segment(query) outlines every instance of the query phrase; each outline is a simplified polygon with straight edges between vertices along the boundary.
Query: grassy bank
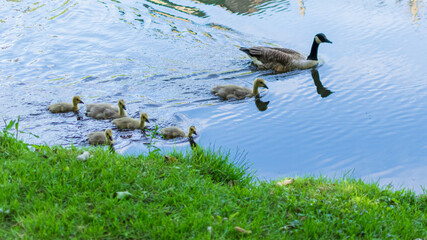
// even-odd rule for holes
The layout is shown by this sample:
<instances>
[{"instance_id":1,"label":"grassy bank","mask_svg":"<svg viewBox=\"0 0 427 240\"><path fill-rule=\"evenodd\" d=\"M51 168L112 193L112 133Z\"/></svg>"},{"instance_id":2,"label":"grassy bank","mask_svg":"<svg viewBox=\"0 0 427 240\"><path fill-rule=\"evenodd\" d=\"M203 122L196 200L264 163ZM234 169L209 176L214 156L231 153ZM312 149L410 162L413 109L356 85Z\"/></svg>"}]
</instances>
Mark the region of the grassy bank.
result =
<instances>
[{"instance_id":1,"label":"grassy bank","mask_svg":"<svg viewBox=\"0 0 427 240\"><path fill-rule=\"evenodd\" d=\"M73 147L69 148L38 146L35 150L4 131L0 136L0 239L26 238L43 239L67 238L132 239L239 239L343 239L347 238L366 239L414 239L427 237L427 196L415 194L406 190L394 191L353 179L329 180L321 178L297 178L294 182L281 187L274 182L254 181L253 176L247 174L244 165L233 165L221 154L201 149L187 153L169 153L168 158L158 153L136 157L119 155L100 148L89 148L92 157L84 161L75 158L84 150Z\"/></svg>"}]
</instances>

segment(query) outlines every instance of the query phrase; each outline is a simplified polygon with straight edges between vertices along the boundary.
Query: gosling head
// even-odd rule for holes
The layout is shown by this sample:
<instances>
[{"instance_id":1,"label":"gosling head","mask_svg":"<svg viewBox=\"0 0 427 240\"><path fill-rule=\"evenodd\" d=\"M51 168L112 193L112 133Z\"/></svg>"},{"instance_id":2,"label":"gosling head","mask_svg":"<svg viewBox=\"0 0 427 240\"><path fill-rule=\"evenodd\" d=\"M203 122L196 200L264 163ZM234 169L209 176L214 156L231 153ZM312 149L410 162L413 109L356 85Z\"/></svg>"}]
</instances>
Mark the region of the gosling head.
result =
<instances>
[{"instance_id":1,"label":"gosling head","mask_svg":"<svg viewBox=\"0 0 427 240\"><path fill-rule=\"evenodd\" d=\"M126 104L124 100L122 99L121 98L118 102L119 109L120 108L121 108L125 110L128 110L126 108Z\"/></svg>"},{"instance_id":2,"label":"gosling head","mask_svg":"<svg viewBox=\"0 0 427 240\"><path fill-rule=\"evenodd\" d=\"M112 144L114 143L113 138L113 133L111 129L107 129L105 130L106 142L108 144Z\"/></svg>"},{"instance_id":3,"label":"gosling head","mask_svg":"<svg viewBox=\"0 0 427 240\"><path fill-rule=\"evenodd\" d=\"M326 36L324 35L326 34L320 33L319 33L315 35L315 40L317 44L324 43L333 43L329 40L328 40Z\"/></svg>"},{"instance_id":4,"label":"gosling head","mask_svg":"<svg viewBox=\"0 0 427 240\"><path fill-rule=\"evenodd\" d=\"M72 100L73 104L73 111L77 112L79 109L78 104L81 103L85 103L81 100L80 96L74 96Z\"/></svg>"},{"instance_id":5,"label":"gosling head","mask_svg":"<svg viewBox=\"0 0 427 240\"><path fill-rule=\"evenodd\" d=\"M267 86L264 79L260 78L256 78L254 82L254 85L256 85L258 89L258 87L263 87L267 89L269 88Z\"/></svg>"},{"instance_id":6,"label":"gosling head","mask_svg":"<svg viewBox=\"0 0 427 240\"><path fill-rule=\"evenodd\" d=\"M195 126L190 126L189 130L188 137L190 137L194 134L195 135L197 135L196 128Z\"/></svg>"},{"instance_id":7,"label":"gosling head","mask_svg":"<svg viewBox=\"0 0 427 240\"><path fill-rule=\"evenodd\" d=\"M76 105L80 103L85 103L81 100L80 96L74 96L72 100L73 104Z\"/></svg>"},{"instance_id":8,"label":"gosling head","mask_svg":"<svg viewBox=\"0 0 427 240\"><path fill-rule=\"evenodd\" d=\"M145 122L150 123L149 119L148 121L148 117L147 113L142 112L140 116L140 120L141 122Z\"/></svg>"}]
</instances>

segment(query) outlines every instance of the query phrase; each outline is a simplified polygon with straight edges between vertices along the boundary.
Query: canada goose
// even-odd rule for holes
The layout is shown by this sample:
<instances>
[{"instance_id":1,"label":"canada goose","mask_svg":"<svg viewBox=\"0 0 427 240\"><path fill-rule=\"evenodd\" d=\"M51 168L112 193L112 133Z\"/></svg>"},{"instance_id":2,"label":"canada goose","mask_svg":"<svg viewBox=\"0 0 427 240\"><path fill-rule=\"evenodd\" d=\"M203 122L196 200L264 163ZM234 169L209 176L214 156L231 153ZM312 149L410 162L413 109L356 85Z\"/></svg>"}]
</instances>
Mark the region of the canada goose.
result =
<instances>
[{"instance_id":1,"label":"canada goose","mask_svg":"<svg viewBox=\"0 0 427 240\"><path fill-rule=\"evenodd\" d=\"M310 54L307 58L302 54L293 50L284 48L280 48L266 47L260 46L248 48L241 47L240 50L248 54L253 61L255 65L257 65L260 70L272 69L279 73L291 71L297 69L307 69L316 66L318 63L318 58L317 58L319 43L333 43L322 33L317 33L314 38Z\"/></svg>"},{"instance_id":2,"label":"canada goose","mask_svg":"<svg viewBox=\"0 0 427 240\"><path fill-rule=\"evenodd\" d=\"M184 137L186 136L184 131L181 129L177 127L168 127L160 130L164 138L167 139L171 139L180 137ZM193 134L197 135L195 126L190 126L189 131L187 137L192 137L192 133Z\"/></svg>"},{"instance_id":3,"label":"canada goose","mask_svg":"<svg viewBox=\"0 0 427 240\"><path fill-rule=\"evenodd\" d=\"M119 118L127 116L126 111L125 113L126 107L125 100L121 99L118 102L118 108L110 104L105 103L91 104L87 104L86 107L86 115L93 118L98 119L110 119Z\"/></svg>"},{"instance_id":4,"label":"canada goose","mask_svg":"<svg viewBox=\"0 0 427 240\"><path fill-rule=\"evenodd\" d=\"M95 145L102 144L111 145L114 143L113 138L112 139L113 134L111 129L107 129L104 131L94 132L87 134L89 142L91 145Z\"/></svg>"},{"instance_id":5,"label":"canada goose","mask_svg":"<svg viewBox=\"0 0 427 240\"><path fill-rule=\"evenodd\" d=\"M144 129L145 127L145 122L148 122L149 124L148 115L145 113L141 113L140 115L140 119L136 119L128 117L119 118L112 121L112 123L116 125L118 129Z\"/></svg>"},{"instance_id":6,"label":"canada goose","mask_svg":"<svg viewBox=\"0 0 427 240\"><path fill-rule=\"evenodd\" d=\"M61 103L53 104L48 106L48 110L52 112L53 113L64 113L74 111L72 112L77 112L79 109L78 104L80 103L84 103L79 96L74 96L72 99L72 104L70 103Z\"/></svg>"},{"instance_id":7,"label":"canada goose","mask_svg":"<svg viewBox=\"0 0 427 240\"><path fill-rule=\"evenodd\" d=\"M211 92L217 96L218 96L225 99L239 99L237 100L243 99L247 97L251 97L255 96L259 94L258 88L261 87L268 88L263 78L255 78L253 86L253 91L248 88L235 85L220 85L213 88L212 88Z\"/></svg>"}]
</instances>

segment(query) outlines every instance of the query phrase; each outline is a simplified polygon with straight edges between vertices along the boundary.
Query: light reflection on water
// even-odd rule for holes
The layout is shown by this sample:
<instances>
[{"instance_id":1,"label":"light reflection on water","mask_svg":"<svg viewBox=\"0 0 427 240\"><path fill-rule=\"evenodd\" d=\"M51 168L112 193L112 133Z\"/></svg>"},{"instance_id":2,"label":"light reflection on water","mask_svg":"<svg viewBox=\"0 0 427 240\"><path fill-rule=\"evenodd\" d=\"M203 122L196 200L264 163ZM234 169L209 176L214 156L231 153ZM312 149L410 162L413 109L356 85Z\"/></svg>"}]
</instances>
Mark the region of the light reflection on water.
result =
<instances>
[{"instance_id":1,"label":"light reflection on water","mask_svg":"<svg viewBox=\"0 0 427 240\"><path fill-rule=\"evenodd\" d=\"M84 138L88 132L112 127L110 121L96 121L84 117L79 122L74 114L51 115L45 108L52 102L69 101L73 95L81 95L85 103L100 102L114 103L120 98L127 100L129 116L138 117L141 111L147 112L154 123L162 127L174 125L187 129L189 125L197 125L199 136L195 139L200 145L224 147L233 151L237 149L247 152L247 159L262 178L311 174L322 174L333 177L350 171L354 176L369 180L381 179L382 185L392 182L397 186L409 187L421 192L420 185L426 185L427 135L427 93L425 59L427 34L424 2L420 0L400 1L350 1L338 4L334 1L219 1L160 0L140 1L46 1L34 2L0 2L0 99L3 104L0 114L4 119L15 119L20 116L23 130L39 135L38 139L28 135L24 140L37 144L88 145ZM270 45L288 47L305 53L309 52L313 35L323 31L335 44L319 47L321 63L316 69L279 74L254 69L246 55L238 50L240 46ZM255 77L262 77L268 82L269 90L262 92L260 99L248 99L240 101L220 101L210 94L210 88L220 84L237 84L250 87ZM147 151L148 137L141 131L115 132L116 150L126 154L136 154ZM171 141L157 140L156 145L165 148L188 148L187 140Z\"/></svg>"}]
</instances>

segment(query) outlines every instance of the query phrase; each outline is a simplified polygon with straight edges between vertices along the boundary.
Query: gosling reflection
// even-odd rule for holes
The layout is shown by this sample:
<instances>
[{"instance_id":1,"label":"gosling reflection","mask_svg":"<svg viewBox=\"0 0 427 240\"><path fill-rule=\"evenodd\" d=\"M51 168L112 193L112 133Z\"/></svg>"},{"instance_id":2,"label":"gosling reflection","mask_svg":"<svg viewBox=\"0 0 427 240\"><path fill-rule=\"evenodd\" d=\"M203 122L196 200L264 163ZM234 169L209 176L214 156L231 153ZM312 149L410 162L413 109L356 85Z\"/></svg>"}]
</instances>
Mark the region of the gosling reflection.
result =
<instances>
[{"instance_id":1,"label":"gosling reflection","mask_svg":"<svg viewBox=\"0 0 427 240\"><path fill-rule=\"evenodd\" d=\"M190 146L193 151L196 147L197 148L198 145L197 144L194 140L193 136L189 136L188 138L190 145Z\"/></svg>"},{"instance_id":2,"label":"gosling reflection","mask_svg":"<svg viewBox=\"0 0 427 240\"><path fill-rule=\"evenodd\" d=\"M305 7L304 2L303 0L299 0L299 10L301 15L304 16L305 16L305 12L306 8Z\"/></svg>"},{"instance_id":3,"label":"gosling reflection","mask_svg":"<svg viewBox=\"0 0 427 240\"><path fill-rule=\"evenodd\" d=\"M318 69L313 68L311 72L313 80L317 90L317 93L323 98L325 98L329 96L329 95L333 93L333 92L324 87L321 81L320 82L319 72L316 70Z\"/></svg>"},{"instance_id":4,"label":"gosling reflection","mask_svg":"<svg viewBox=\"0 0 427 240\"><path fill-rule=\"evenodd\" d=\"M418 23L420 19L419 12L419 8L420 8L419 4L423 2L420 0L410 0L409 3L410 9L412 16L412 20L414 23Z\"/></svg>"},{"instance_id":5,"label":"gosling reflection","mask_svg":"<svg viewBox=\"0 0 427 240\"><path fill-rule=\"evenodd\" d=\"M271 101L266 101L268 102L261 101L261 97L258 95L256 96L255 97L255 104L259 111L264 111L268 109L268 105L270 102Z\"/></svg>"}]
</instances>

